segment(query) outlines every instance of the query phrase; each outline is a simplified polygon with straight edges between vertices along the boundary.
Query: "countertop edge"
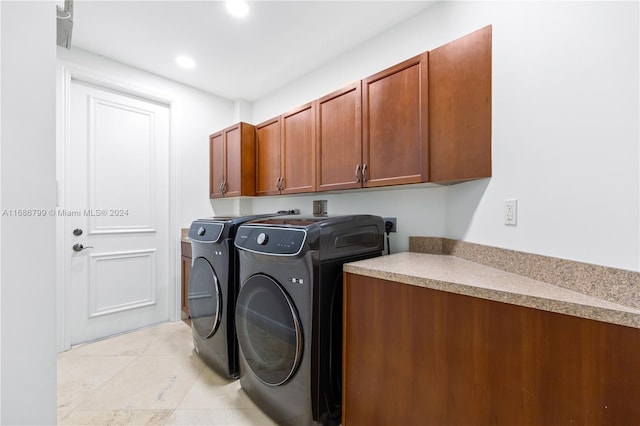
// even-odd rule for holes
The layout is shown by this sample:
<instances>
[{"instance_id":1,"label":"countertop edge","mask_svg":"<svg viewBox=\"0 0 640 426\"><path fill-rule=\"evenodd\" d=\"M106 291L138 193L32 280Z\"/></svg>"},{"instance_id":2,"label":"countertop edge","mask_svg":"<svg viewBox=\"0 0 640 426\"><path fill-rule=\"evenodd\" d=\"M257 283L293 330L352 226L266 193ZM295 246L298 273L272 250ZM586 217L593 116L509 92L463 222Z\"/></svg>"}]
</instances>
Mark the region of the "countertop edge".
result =
<instances>
[{"instance_id":1,"label":"countertop edge","mask_svg":"<svg viewBox=\"0 0 640 426\"><path fill-rule=\"evenodd\" d=\"M374 266L366 265L367 260L344 264L343 268L344 272L376 278L411 285L473 297L568 315L640 329L640 310L620 305L621 310L577 302L572 302L496 289L486 288L479 286L453 282L426 276L421 276L408 273L401 273L387 269L378 269ZM545 283L562 291L572 292L553 284ZM489 268L484 265L462 259L466 262L470 262L481 267ZM504 272L517 278L518 275L508 272ZM436 255L449 257L459 259L454 256L446 255ZM611 304L611 302L602 299L603 303ZM429 255L423 255L427 262ZM421 256L421 254L411 253L413 255ZM392 256L403 255L400 253Z\"/></svg>"}]
</instances>

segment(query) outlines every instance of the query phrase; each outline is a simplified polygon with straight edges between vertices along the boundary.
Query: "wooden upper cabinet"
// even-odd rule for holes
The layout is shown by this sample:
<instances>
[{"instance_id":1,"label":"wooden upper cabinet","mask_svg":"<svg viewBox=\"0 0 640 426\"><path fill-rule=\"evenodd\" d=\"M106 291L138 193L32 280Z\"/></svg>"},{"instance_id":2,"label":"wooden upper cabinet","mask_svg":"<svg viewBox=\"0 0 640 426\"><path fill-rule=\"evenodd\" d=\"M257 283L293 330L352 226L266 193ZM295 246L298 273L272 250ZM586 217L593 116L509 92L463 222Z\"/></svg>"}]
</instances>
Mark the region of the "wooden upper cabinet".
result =
<instances>
[{"instance_id":1,"label":"wooden upper cabinet","mask_svg":"<svg viewBox=\"0 0 640 426\"><path fill-rule=\"evenodd\" d=\"M422 182L428 180L428 134L427 130L428 116L428 53L424 53L367 78L362 81L363 159L364 187L371 187Z\"/></svg>"},{"instance_id":2,"label":"wooden upper cabinet","mask_svg":"<svg viewBox=\"0 0 640 426\"><path fill-rule=\"evenodd\" d=\"M282 177L281 186L282 194L309 192L315 191L315 108L314 103L310 103L282 116Z\"/></svg>"},{"instance_id":3,"label":"wooden upper cabinet","mask_svg":"<svg viewBox=\"0 0 640 426\"><path fill-rule=\"evenodd\" d=\"M210 136L210 198L246 195L274 195L429 182L448 184L491 176L491 72L492 28L488 26L452 42L407 60L296 109L255 126L241 123Z\"/></svg>"},{"instance_id":4,"label":"wooden upper cabinet","mask_svg":"<svg viewBox=\"0 0 640 426\"><path fill-rule=\"evenodd\" d=\"M361 84L359 81L321 98L317 101L316 114L316 182L318 191L357 188L362 187L361 173L362 169L361 90Z\"/></svg>"},{"instance_id":5,"label":"wooden upper cabinet","mask_svg":"<svg viewBox=\"0 0 640 426\"><path fill-rule=\"evenodd\" d=\"M315 109L314 104L310 103L293 111L262 123L256 126L257 135L256 190L256 195L266 195L311 192L315 191Z\"/></svg>"},{"instance_id":6,"label":"wooden upper cabinet","mask_svg":"<svg viewBox=\"0 0 640 426\"><path fill-rule=\"evenodd\" d=\"M210 136L210 198L245 196L255 195L255 129L252 125L240 122Z\"/></svg>"},{"instance_id":7,"label":"wooden upper cabinet","mask_svg":"<svg viewBox=\"0 0 640 426\"><path fill-rule=\"evenodd\" d=\"M280 116L256 125L256 195L271 195L280 193L281 171L281 125Z\"/></svg>"},{"instance_id":8,"label":"wooden upper cabinet","mask_svg":"<svg viewBox=\"0 0 640 426\"><path fill-rule=\"evenodd\" d=\"M253 196L255 193L255 126L245 123L239 123L239 125L234 126L226 132L226 176L225 197L240 196Z\"/></svg>"},{"instance_id":9,"label":"wooden upper cabinet","mask_svg":"<svg viewBox=\"0 0 640 426\"><path fill-rule=\"evenodd\" d=\"M225 179L225 169L226 161L225 157L224 138L223 132L218 132L218 133L211 135L209 139L210 171L209 178L210 198L219 198L223 196L222 190Z\"/></svg>"},{"instance_id":10,"label":"wooden upper cabinet","mask_svg":"<svg viewBox=\"0 0 640 426\"><path fill-rule=\"evenodd\" d=\"M429 98L430 182L452 183L491 176L491 139L492 27L488 26L433 50L429 54Z\"/></svg>"}]
</instances>

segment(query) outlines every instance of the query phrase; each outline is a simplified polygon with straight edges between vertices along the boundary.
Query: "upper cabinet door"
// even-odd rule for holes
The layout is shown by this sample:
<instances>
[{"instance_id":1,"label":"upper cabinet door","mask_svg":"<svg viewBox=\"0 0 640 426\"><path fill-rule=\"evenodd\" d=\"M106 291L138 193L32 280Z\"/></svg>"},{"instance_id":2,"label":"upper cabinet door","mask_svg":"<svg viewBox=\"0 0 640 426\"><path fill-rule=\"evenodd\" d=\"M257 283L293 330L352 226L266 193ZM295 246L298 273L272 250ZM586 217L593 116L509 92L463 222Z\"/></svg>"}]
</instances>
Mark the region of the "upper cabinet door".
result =
<instances>
[{"instance_id":1,"label":"upper cabinet door","mask_svg":"<svg viewBox=\"0 0 640 426\"><path fill-rule=\"evenodd\" d=\"M240 123L229 128L224 131L225 139L225 151L226 163L225 167L226 181L224 188L224 197L247 196L255 195L255 127L246 123Z\"/></svg>"},{"instance_id":2,"label":"upper cabinet door","mask_svg":"<svg viewBox=\"0 0 640 426\"><path fill-rule=\"evenodd\" d=\"M429 97L430 149L430 181L434 182L449 183L491 176L491 122L492 28L489 26L435 49L429 53Z\"/></svg>"},{"instance_id":3,"label":"upper cabinet door","mask_svg":"<svg viewBox=\"0 0 640 426\"><path fill-rule=\"evenodd\" d=\"M357 188L362 187L362 167L361 84L359 81L342 89L320 98L317 102L316 117L316 178L318 191Z\"/></svg>"},{"instance_id":4,"label":"upper cabinet door","mask_svg":"<svg viewBox=\"0 0 640 426\"><path fill-rule=\"evenodd\" d=\"M315 191L315 103L310 103L282 116L282 175L281 188L283 194Z\"/></svg>"},{"instance_id":5,"label":"upper cabinet door","mask_svg":"<svg viewBox=\"0 0 640 426\"><path fill-rule=\"evenodd\" d=\"M228 197L241 196L241 141L242 143L240 125L237 125L225 130L226 153L225 158L225 171L226 177L224 191L224 195Z\"/></svg>"},{"instance_id":6,"label":"upper cabinet door","mask_svg":"<svg viewBox=\"0 0 640 426\"><path fill-rule=\"evenodd\" d=\"M223 187L225 180L225 165L226 161L225 157L224 136L224 132L219 132L210 136L209 141L210 167L210 180L209 184L210 188L210 198L219 198L223 196Z\"/></svg>"},{"instance_id":7,"label":"upper cabinet door","mask_svg":"<svg viewBox=\"0 0 640 426\"><path fill-rule=\"evenodd\" d=\"M281 167L281 127L280 118L278 117L262 123L256 126L256 195L271 195L280 193L280 184L282 180Z\"/></svg>"},{"instance_id":8,"label":"upper cabinet door","mask_svg":"<svg viewBox=\"0 0 640 426\"><path fill-rule=\"evenodd\" d=\"M428 53L408 60L363 80L362 85L363 119L363 149L364 187L370 187L422 182L428 179L428 135L427 131L428 115Z\"/></svg>"},{"instance_id":9,"label":"upper cabinet door","mask_svg":"<svg viewBox=\"0 0 640 426\"><path fill-rule=\"evenodd\" d=\"M238 123L210 136L210 198L232 197L239 196L250 196L255 195L255 127L246 123Z\"/></svg>"}]
</instances>

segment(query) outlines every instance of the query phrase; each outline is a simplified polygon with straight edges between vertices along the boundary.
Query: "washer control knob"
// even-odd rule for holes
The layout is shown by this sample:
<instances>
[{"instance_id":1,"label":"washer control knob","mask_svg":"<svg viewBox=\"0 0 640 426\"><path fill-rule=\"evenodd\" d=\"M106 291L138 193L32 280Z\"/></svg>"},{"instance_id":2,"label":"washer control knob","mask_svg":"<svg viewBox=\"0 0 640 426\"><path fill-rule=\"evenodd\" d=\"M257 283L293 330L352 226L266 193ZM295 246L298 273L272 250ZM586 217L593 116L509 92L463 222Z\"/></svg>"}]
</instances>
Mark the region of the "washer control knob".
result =
<instances>
[{"instance_id":1,"label":"washer control knob","mask_svg":"<svg viewBox=\"0 0 640 426\"><path fill-rule=\"evenodd\" d=\"M201 226L197 231L197 235L199 236L203 236L206 232L206 229L205 228Z\"/></svg>"},{"instance_id":2,"label":"washer control knob","mask_svg":"<svg viewBox=\"0 0 640 426\"><path fill-rule=\"evenodd\" d=\"M263 233L261 233L257 236L256 241L259 245L263 245L267 244L269 238L267 234Z\"/></svg>"}]
</instances>

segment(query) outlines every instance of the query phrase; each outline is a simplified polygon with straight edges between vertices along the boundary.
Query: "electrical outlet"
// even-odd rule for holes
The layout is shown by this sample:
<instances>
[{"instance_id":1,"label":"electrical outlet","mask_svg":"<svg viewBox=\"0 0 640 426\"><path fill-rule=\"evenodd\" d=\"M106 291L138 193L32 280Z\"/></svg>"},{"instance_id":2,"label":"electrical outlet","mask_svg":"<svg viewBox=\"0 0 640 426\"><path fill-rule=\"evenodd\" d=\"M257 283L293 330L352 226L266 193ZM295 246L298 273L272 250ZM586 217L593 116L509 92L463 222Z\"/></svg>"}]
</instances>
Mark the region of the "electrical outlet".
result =
<instances>
[{"instance_id":1,"label":"electrical outlet","mask_svg":"<svg viewBox=\"0 0 640 426\"><path fill-rule=\"evenodd\" d=\"M324 217L328 215L327 204L327 200L314 200L313 203L313 215L317 217Z\"/></svg>"},{"instance_id":2,"label":"electrical outlet","mask_svg":"<svg viewBox=\"0 0 640 426\"><path fill-rule=\"evenodd\" d=\"M506 199L504 205L504 221L505 225L517 226L517 199Z\"/></svg>"},{"instance_id":3,"label":"electrical outlet","mask_svg":"<svg viewBox=\"0 0 640 426\"><path fill-rule=\"evenodd\" d=\"M397 232L396 230L397 218L393 217L394 218L383 218L383 220L385 224L385 230L386 228L386 223L389 222L392 224L389 232Z\"/></svg>"}]
</instances>

